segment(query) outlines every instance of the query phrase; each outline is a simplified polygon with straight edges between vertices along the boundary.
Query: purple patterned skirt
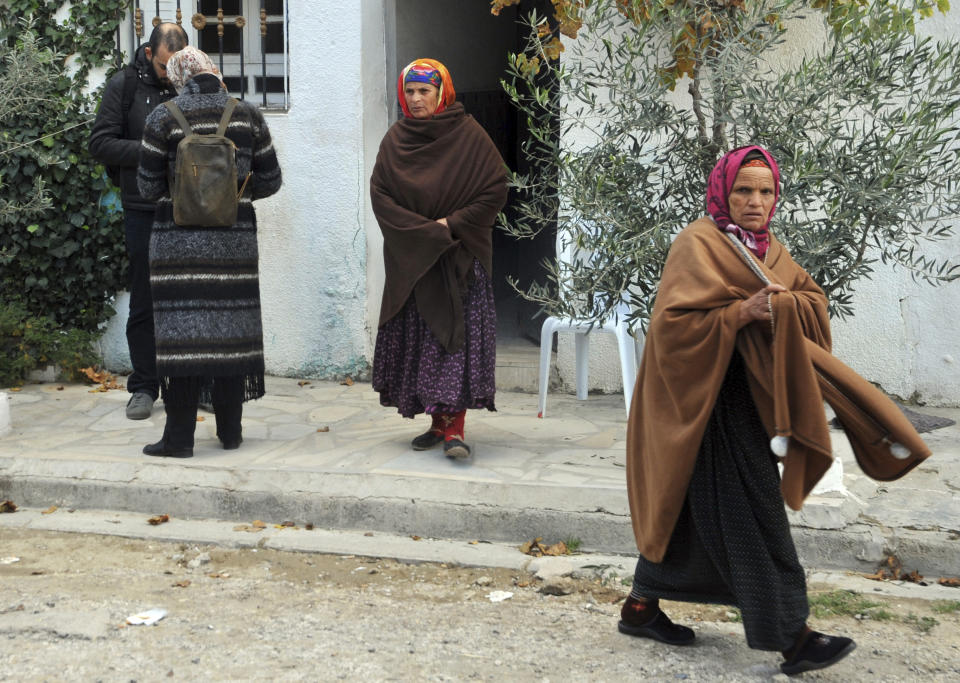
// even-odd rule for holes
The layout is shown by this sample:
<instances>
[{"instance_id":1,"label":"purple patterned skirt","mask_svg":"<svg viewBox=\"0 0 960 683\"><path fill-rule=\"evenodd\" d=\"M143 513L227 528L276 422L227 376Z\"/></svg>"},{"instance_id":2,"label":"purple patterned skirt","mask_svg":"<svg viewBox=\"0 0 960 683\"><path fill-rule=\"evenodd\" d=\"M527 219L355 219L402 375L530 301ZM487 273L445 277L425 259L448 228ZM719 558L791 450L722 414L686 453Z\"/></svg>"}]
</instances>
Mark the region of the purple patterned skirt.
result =
<instances>
[{"instance_id":1,"label":"purple patterned skirt","mask_svg":"<svg viewBox=\"0 0 960 683\"><path fill-rule=\"evenodd\" d=\"M420 413L456 413L469 408L495 410L496 320L492 280L476 259L473 266L474 279L464 295L465 343L457 353L448 353L432 333L418 311L412 294L401 311L378 330L373 367L373 387L380 395L380 405L396 407L401 415L411 418Z\"/></svg>"}]
</instances>

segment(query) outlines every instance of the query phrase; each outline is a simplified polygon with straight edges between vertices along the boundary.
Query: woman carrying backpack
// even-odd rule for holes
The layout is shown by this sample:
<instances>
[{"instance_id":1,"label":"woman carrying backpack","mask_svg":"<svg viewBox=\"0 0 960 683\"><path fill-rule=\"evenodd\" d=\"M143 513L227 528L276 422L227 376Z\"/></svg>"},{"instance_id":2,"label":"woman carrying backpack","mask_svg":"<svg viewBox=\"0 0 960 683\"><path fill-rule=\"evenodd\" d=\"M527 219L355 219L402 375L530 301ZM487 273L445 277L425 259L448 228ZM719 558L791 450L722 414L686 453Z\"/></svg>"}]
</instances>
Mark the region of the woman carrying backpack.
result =
<instances>
[{"instance_id":1,"label":"woman carrying backpack","mask_svg":"<svg viewBox=\"0 0 960 683\"><path fill-rule=\"evenodd\" d=\"M242 403L264 395L264 363L258 273L257 227L252 201L276 193L281 186L281 173L265 120L256 106L231 100L223 86L222 79L209 56L191 46L174 54L167 63L168 77L178 91L174 108L159 105L147 118L142 141L137 179L141 195L157 202L150 244L150 275L154 309L158 375L167 418L161 441L143 447L146 456L192 457L197 409L202 386L211 386L218 436L224 449L236 449L242 441L241 426ZM174 180L179 145L189 133L202 136L223 135L234 143L238 194L235 222L225 225L199 219L193 225L183 219L195 215L178 206L176 223L173 197L186 195L195 181L182 173ZM227 117L223 116L230 102L236 103ZM180 187L174 192L170 180ZM220 123L228 117L229 126Z\"/></svg>"}]
</instances>

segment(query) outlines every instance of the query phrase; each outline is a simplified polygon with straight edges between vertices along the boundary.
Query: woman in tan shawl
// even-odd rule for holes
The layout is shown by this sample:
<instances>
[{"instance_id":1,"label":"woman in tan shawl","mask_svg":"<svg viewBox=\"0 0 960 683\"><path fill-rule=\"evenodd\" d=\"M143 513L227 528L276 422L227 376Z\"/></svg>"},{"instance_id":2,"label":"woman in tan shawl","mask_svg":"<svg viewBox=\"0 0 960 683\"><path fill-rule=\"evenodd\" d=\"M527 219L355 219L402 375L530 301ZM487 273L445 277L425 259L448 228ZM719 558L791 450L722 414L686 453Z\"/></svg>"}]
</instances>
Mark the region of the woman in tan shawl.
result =
<instances>
[{"instance_id":1,"label":"woman in tan shawl","mask_svg":"<svg viewBox=\"0 0 960 683\"><path fill-rule=\"evenodd\" d=\"M373 384L382 405L396 407L405 418L424 412L432 416L431 428L411 441L414 450L428 450L442 443L445 456L457 459L469 458L471 448L465 443L464 422L467 408L495 410L495 316L492 285L492 231L494 222L506 199L506 168L492 140L456 100L452 81L445 67L435 60L419 59L407 66L398 78L398 96L404 115L383 138L371 180L372 205L384 237L385 282L373 366Z\"/></svg>"},{"instance_id":2,"label":"woman in tan shawl","mask_svg":"<svg viewBox=\"0 0 960 683\"><path fill-rule=\"evenodd\" d=\"M779 196L779 172L773 156L756 145L726 153L709 176L707 198L709 216L696 221L679 233L668 254L647 336L630 415L627 442L627 482L634 531L640 552L631 593L622 609L619 631L676 645L693 643L694 631L675 624L659 609L658 598L735 605L741 610L748 646L783 653L782 671L789 674L826 667L847 656L856 646L849 638L825 635L809 630L805 578L790 533L784 501L796 510L833 460L823 401L830 402L844 426L861 468L871 477L887 480L899 477L930 454L912 427L889 399L829 354L831 341L826 299L822 291L767 229ZM781 481L776 455L784 465Z\"/></svg>"}]
</instances>

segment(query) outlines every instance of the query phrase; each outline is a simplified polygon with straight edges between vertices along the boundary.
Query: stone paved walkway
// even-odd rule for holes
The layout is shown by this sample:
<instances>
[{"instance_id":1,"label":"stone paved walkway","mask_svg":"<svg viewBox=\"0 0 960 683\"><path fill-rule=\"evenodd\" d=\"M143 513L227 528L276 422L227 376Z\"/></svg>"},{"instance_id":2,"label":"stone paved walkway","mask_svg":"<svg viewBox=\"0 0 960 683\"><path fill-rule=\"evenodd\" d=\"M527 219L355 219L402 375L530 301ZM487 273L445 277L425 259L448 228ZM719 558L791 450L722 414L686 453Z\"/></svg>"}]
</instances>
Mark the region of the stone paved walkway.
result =
<instances>
[{"instance_id":1,"label":"stone paved walkway","mask_svg":"<svg viewBox=\"0 0 960 683\"><path fill-rule=\"evenodd\" d=\"M27 505L130 510L208 519L298 519L329 528L388 531L432 537L520 541L542 536L548 540L580 538L585 549L628 554L634 553L624 481L625 414L621 395L592 395L584 402L566 394L551 393L547 418L538 419L536 394L498 392L498 412L469 411L466 435L475 452L467 462L449 461L439 450L412 452L408 442L430 424L423 415L413 422L380 405L370 385L268 378L267 396L244 407L244 443L237 451L223 451L216 439L214 416L201 411L193 459L177 460L149 458L139 453L143 445L160 438L164 417L159 402L151 419L137 422L124 418L126 391L92 393L87 385L34 384L10 395L12 431L0 439L0 495ZM901 481L879 485L859 473L841 432L835 432L835 449L844 464L844 490L813 496L800 514L792 514L798 547L808 564L825 567L869 568L891 552L934 573L960 572L960 427L955 425L926 434L935 456ZM927 412L957 419L960 409L922 409Z\"/></svg>"}]
</instances>

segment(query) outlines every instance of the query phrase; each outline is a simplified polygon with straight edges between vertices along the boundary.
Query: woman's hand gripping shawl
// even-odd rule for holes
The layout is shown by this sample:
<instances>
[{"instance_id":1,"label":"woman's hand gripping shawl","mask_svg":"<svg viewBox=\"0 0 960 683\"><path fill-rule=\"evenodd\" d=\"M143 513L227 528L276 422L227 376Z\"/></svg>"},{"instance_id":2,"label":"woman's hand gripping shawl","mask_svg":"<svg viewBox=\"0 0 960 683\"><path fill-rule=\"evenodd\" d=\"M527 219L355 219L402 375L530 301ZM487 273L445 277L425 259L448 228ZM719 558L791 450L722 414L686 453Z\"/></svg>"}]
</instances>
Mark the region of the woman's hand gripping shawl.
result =
<instances>
[{"instance_id":1,"label":"woman's hand gripping shawl","mask_svg":"<svg viewBox=\"0 0 960 683\"><path fill-rule=\"evenodd\" d=\"M464 113L462 105L456 103L442 113L426 120L404 118L392 126L382 142L371 180L372 206L384 237L385 282L379 324L383 325L401 310L411 294L415 295L418 311L445 349L452 354L462 347L464 340L464 317L461 298L475 257L490 274L492 270L492 230L496 217L506 200L506 168L494 143L474 119ZM436 221L446 216L448 228Z\"/></svg>"}]
</instances>

